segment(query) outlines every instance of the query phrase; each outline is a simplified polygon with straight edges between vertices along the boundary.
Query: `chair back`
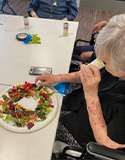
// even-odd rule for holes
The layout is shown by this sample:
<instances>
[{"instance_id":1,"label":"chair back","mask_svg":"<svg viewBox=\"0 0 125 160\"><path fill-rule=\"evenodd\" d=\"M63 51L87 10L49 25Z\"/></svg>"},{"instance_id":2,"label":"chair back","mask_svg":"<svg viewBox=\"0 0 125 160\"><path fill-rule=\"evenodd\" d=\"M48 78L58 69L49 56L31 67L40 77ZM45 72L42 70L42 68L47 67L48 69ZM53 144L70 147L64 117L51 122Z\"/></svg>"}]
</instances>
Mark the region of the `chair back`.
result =
<instances>
[{"instance_id":1,"label":"chair back","mask_svg":"<svg viewBox=\"0 0 125 160\"><path fill-rule=\"evenodd\" d=\"M96 40L96 38L99 33L98 32L94 32L92 35L90 42L90 45L94 45Z\"/></svg>"}]
</instances>

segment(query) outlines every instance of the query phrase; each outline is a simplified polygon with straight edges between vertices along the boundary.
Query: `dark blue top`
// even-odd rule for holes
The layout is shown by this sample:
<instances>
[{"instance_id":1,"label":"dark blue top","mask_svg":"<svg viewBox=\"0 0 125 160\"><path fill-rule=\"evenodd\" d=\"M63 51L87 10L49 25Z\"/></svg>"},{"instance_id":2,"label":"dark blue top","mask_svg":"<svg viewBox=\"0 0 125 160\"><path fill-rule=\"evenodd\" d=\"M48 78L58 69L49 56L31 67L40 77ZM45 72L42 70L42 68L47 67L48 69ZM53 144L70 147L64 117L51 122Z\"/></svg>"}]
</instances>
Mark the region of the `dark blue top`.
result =
<instances>
[{"instance_id":1,"label":"dark blue top","mask_svg":"<svg viewBox=\"0 0 125 160\"><path fill-rule=\"evenodd\" d=\"M114 77L103 68L101 71L101 80L99 84L99 90L98 94L104 118L107 125L107 133L110 138L114 141L121 144L125 144L125 80L119 80L119 82L117 77ZM65 96L62 105L61 110L64 106L66 109L64 110L71 111L67 115L60 117L60 122L62 122L65 127L69 132L77 141L81 146L84 146L84 144L95 140L91 126L86 105L86 101L84 95L83 89L82 87L79 89L75 90L70 94L67 96Z\"/></svg>"},{"instance_id":2,"label":"dark blue top","mask_svg":"<svg viewBox=\"0 0 125 160\"><path fill-rule=\"evenodd\" d=\"M38 17L43 18L55 19L62 20L63 18L67 17L67 19L71 21L74 20L77 15L77 13L78 13L76 0L31 0L28 10L28 12L33 11L35 11Z\"/></svg>"}]
</instances>

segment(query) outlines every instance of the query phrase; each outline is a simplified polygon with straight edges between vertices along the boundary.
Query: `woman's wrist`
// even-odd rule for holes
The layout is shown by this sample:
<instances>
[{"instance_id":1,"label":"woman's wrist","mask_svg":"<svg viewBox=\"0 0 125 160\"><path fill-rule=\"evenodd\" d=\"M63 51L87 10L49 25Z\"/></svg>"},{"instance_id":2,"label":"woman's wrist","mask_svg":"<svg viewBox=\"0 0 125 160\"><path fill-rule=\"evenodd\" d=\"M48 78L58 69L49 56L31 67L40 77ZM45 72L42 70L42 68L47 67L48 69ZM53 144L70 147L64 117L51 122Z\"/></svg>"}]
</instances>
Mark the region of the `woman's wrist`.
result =
<instances>
[{"instance_id":1,"label":"woman's wrist","mask_svg":"<svg viewBox=\"0 0 125 160\"><path fill-rule=\"evenodd\" d=\"M58 74L57 76L56 74L56 79L57 83L61 82L65 82L66 80L66 75L64 74Z\"/></svg>"},{"instance_id":2,"label":"woman's wrist","mask_svg":"<svg viewBox=\"0 0 125 160\"><path fill-rule=\"evenodd\" d=\"M99 98L97 94L90 95L86 95L85 93L85 97L87 104L94 104L99 101Z\"/></svg>"},{"instance_id":3,"label":"woman's wrist","mask_svg":"<svg viewBox=\"0 0 125 160\"><path fill-rule=\"evenodd\" d=\"M33 11L30 12L31 17L36 17L37 16L35 12Z\"/></svg>"},{"instance_id":4,"label":"woman's wrist","mask_svg":"<svg viewBox=\"0 0 125 160\"><path fill-rule=\"evenodd\" d=\"M65 74L61 74L57 75L57 78L59 82L63 82L76 83L81 83L81 81L79 75L79 70L78 72L74 72Z\"/></svg>"}]
</instances>

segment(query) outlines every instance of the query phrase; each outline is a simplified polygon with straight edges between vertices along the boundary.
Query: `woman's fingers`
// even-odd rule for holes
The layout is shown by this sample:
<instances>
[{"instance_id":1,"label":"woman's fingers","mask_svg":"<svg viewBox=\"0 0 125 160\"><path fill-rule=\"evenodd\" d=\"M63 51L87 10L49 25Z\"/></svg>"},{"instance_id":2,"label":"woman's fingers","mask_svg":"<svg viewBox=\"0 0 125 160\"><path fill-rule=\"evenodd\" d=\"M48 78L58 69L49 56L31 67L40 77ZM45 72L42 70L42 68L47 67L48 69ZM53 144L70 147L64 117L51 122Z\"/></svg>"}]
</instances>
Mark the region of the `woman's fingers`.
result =
<instances>
[{"instance_id":1,"label":"woman's fingers","mask_svg":"<svg viewBox=\"0 0 125 160\"><path fill-rule=\"evenodd\" d=\"M45 84L46 81L49 80L50 73L44 73L43 75L36 77L35 82L36 84L39 80L39 84L41 80L41 84Z\"/></svg>"},{"instance_id":2,"label":"woman's fingers","mask_svg":"<svg viewBox=\"0 0 125 160\"><path fill-rule=\"evenodd\" d=\"M89 77L93 76L92 70L86 65L82 65L81 68L81 72L85 79L86 81Z\"/></svg>"},{"instance_id":3,"label":"woman's fingers","mask_svg":"<svg viewBox=\"0 0 125 160\"><path fill-rule=\"evenodd\" d=\"M96 81L100 81L101 77L100 79L100 72L98 68L92 64L88 64L90 65L81 65L81 66L80 76L82 83L86 81L90 82L91 84L91 81L96 80Z\"/></svg>"},{"instance_id":4,"label":"woman's fingers","mask_svg":"<svg viewBox=\"0 0 125 160\"><path fill-rule=\"evenodd\" d=\"M100 71L97 67L90 63L91 64L88 64L89 69L91 70L94 76L95 77L99 77L100 79Z\"/></svg>"}]
</instances>

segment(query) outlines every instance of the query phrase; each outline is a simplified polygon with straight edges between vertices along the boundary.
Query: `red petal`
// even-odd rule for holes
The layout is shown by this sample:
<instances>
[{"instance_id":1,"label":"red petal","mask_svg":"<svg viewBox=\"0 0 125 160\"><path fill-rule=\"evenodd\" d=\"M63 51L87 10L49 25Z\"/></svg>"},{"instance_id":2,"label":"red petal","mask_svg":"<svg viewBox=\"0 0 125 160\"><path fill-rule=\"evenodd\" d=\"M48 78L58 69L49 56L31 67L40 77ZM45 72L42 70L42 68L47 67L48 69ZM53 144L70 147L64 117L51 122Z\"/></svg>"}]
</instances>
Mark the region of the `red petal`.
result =
<instances>
[{"instance_id":1,"label":"red petal","mask_svg":"<svg viewBox=\"0 0 125 160\"><path fill-rule=\"evenodd\" d=\"M27 124L28 129L31 129L34 125L34 123L30 122Z\"/></svg>"}]
</instances>

